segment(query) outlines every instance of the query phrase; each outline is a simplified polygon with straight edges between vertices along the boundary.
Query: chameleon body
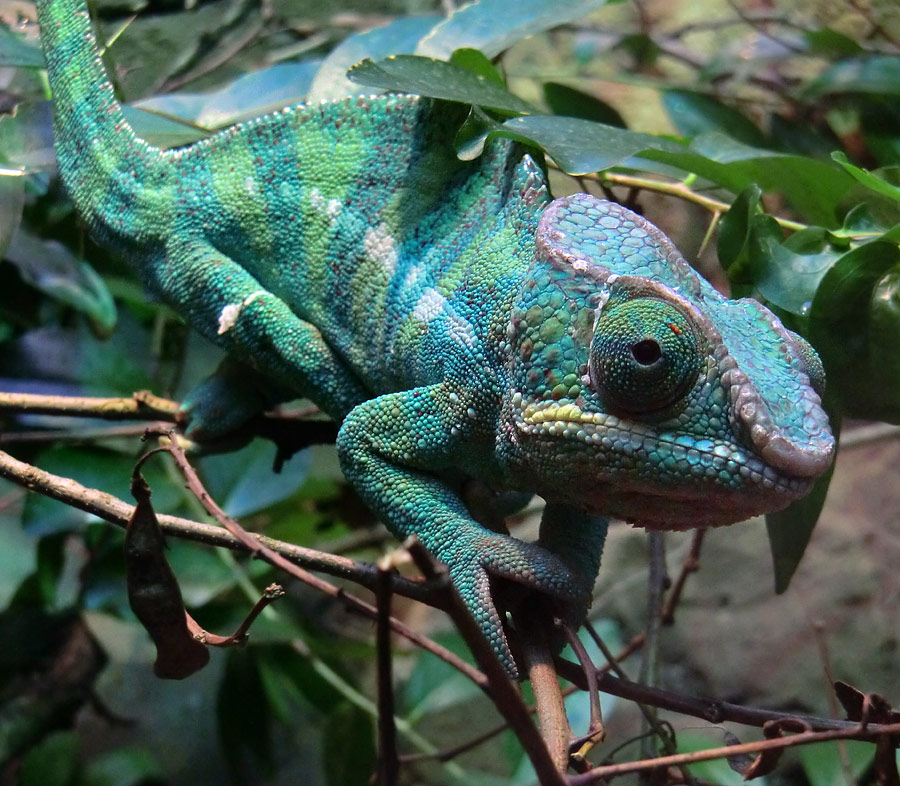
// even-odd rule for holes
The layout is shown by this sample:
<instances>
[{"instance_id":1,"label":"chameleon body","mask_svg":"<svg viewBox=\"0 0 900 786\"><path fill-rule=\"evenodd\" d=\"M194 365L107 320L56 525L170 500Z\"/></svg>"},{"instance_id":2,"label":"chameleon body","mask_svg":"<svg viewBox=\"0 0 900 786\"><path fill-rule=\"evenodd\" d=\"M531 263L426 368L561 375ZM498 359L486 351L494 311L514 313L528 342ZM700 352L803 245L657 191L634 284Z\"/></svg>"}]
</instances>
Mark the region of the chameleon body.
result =
<instances>
[{"instance_id":1,"label":"chameleon body","mask_svg":"<svg viewBox=\"0 0 900 786\"><path fill-rule=\"evenodd\" d=\"M610 514L647 527L676 528L724 524L783 507L804 494L830 463L834 444L820 401L823 371L812 349L755 300L727 301L689 267L663 233L634 213L584 193L551 201L541 168L513 142L495 139L473 163L457 160L449 141L464 109L403 95L352 98L314 106L296 106L238 125L183 149L162 152L137 137L126 122L99 60L86 9L79 0L37 0L54 107L56 144L62 178L94 237L127 257L147 284L200 331L270 380L260 400L250 403L209 383L184 404L193 434L222 432L270 401L305 394L341 425L336 445L346 477L398 537L415 534L449 569L452 581L511 674L517 671L490 586L504 578L554 601L576 620L586 612ZM477 523L460 495L465 478L476 478L494 489L539 493L547 502L538 543L525 543Z\"/></svg>"}]
</instances>

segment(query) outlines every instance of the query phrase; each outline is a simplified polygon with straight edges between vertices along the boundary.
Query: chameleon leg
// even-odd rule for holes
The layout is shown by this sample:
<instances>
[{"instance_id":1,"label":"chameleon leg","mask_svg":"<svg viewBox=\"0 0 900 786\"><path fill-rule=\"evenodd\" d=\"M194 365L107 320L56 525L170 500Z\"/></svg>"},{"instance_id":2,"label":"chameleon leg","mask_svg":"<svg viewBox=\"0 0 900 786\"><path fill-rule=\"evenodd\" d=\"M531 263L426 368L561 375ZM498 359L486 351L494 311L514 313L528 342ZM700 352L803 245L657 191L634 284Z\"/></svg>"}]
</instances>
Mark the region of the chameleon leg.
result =
<instances>
[{"instance_id":1,"label":"chameleon leg","mask_svg":"<svg viewBox=\"0 0 900 786\"><path fill-rule=\"evenodd\" d=\"M288 390L306 396L336 420L341 420L354 405L369 395L355 376L329 346L315 326L297 316L283 300L268 291L236 263L204 242L195 242L170 251L165 260L151 267L151 279L160 291L167 293L177 310L206 335L228 351L279 382L271 400L285 397ZM202 423L216 432L215 423Z\"/></svg>"},{"instance_id":2,"label":"chameleon leg","mask_svg":"<svg viewBox=\"0 0 900 786\"><path fill-rule=\"evenodd\" d=\"M579 576L583 583L586 603L580 607L575 604L569 604L566 620L574 629L580 626L586 617L592 590L599 568L609 522L608 518L583 512L568 505L550 502L546 504L541 523L539 544L559 556L566 565Z\"/></svg>"},{"instance_id":3,"label":"chameleon leg","mask_svg":"<svg viewBox=\"0 0 900 786\"><path fill-rule=\"evenodd\" d=\"M180 415L187 422L186 434L189 438L204 441L228 434L256 415L280 403L297 397L297 393L253 367L227 355L214 373L195 386L182 401Z\"/></svg>"},{"instance_id":4,"label":"chameleon leg","mask_svg":"<svg viewBox=\"0 0 900 786\"><path fill-rule=\"evenodd\" d=\"M434 473L453 466L469 466L473 474L478 472L477 441L473 436L477 423L470 408L445 383L372 398L355 407L344 421L336 441L344 474L399 539L416 533L427 549L448 566L452 582L512 678L518 674L503 628L503 622L491 595L491 577L506 579L562 602L584 604L584 584L557 556L542 547L493 532L475 522L459 496Z\"/></svg>"}]
</instances>

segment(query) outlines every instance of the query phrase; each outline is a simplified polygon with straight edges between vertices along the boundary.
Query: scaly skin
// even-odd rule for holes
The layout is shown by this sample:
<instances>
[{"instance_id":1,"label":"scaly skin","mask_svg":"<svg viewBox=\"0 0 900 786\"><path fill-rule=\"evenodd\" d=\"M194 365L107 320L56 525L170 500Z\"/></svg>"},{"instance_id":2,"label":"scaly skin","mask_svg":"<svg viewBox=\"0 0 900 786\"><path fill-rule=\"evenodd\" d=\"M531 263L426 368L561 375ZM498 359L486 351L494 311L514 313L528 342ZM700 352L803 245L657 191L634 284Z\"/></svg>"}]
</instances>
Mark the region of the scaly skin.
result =
<instances>
[{"instance_id":1,"label":"scaly skin","mask_svg":"<svg viewBox=\"0 0 900 786\"><path fill-rule=\"evenodd\" d=\"M62 178L94 236L127 257L151 289L171 303L195 328L256 369L265 382L237 387L209 381L184 402L192 436L220 434L271 402L305 394L341 424L337 446L346 477L399 538L414 533L449 569L453 582L511 675L517 673L495 600L522 601L500 578L547 597L575 623L586 613L610 514L651 528L720 525L782 507L802 495L830 463L834 443L818 398L824 379L815 352L754 300L727 301L691 270L661 231L620 206L583 194L550 202L542 171L511 142L498 140L475 162L459 162L448 143L463 109L410 96L360 97L311 107L297 106L234 127L187 148L163 152L134 137L105 77L82 0L38 0L38 10L56 112L56 143ZM527 544L477 524L460 496L465 478L477 478L494 489L536 492L548 500L538 544Z\"/></svg>"}]
</instances>

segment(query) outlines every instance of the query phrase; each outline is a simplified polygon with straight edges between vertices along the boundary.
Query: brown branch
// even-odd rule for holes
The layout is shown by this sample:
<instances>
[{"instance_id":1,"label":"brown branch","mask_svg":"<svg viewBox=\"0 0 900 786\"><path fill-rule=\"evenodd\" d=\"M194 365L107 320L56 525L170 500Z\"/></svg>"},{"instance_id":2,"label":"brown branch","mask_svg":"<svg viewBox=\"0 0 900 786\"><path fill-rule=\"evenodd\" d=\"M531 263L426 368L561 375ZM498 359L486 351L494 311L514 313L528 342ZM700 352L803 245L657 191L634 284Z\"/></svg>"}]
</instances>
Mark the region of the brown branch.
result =
<instances>
[{"instance_id":1,"label":"brown branch","mask_svg":"<svg viewBox=\"0 0 900 786\"><path fill-rule=\"evenodd\" d=\"M147 391L138 391L130 397L114 398L80 397L0 392L0 412L69 416L81 416L98 418L108 420L132 420L137 418L159 420L174 422L179 406L177 402L158 397Z\"/></svg>"},{"instance_id":2,"label":"brown branch","mask_svg":"<svg viewBox=\"0 0 900 786\"><path fill-rule=\"evenodd\" d=\"M392 659L390 635L391 587L391 577L393 570L391 555L386 555L378 561L378 583L376 589L376 604L378 611L376 623L377 681L378 689L378 786L396 786L399 773L396 726L394 719L395 712L392 679Z\"/></svg>"},{"instance_id":3,"label":"brown branch","mask_svg":"<svg viewBox=\"0 0 900 786\"><path fill-rule=\"evenodd\" d=\"M853 724L848 728L819 731L807 731L785 737L732 745L689 753L675 754L656 758L597 767L586 773L570 776L567 786L583 786L628 773L653 770L667 767L684 765L697 762L775 750L814 743L846 739L875 740L881 735L890 734L900 734L900 723L865 728L862 724Z\"/></svg>"},{"instance_id":4,"label":"brown branch","mask_svg":"<svg viewBox=\"0 0 900 786\"><path fill-rule=\"evenodd\" d=\"M546 616L526 612L515 615L519 632L523 658L530 683L533 690L540 732L554 765L559 773L564 775L568 769L569 757L569 747L573 734L566 715L565 707L546 634L541 624Z\"/></svg>"},{"instance_id":5,"label":"brown branch","mask_svg":"<svg viewBox=\"0 0 900 786\"><path fill-rule=\"evenodd\" d=\"M426 577L435 576L441 577L452 600L449 612L454 623L490 684L491 695L495 705L517 737L534 768L539 782L544 786L565 786L564 776L558 772L543 740L531 719L530 714L517 687L511 682L496 655L457 593L451 588L445 567L436 562L417 539L409 539L406 544L412 558Z\"/></svg>"}]
</instances>

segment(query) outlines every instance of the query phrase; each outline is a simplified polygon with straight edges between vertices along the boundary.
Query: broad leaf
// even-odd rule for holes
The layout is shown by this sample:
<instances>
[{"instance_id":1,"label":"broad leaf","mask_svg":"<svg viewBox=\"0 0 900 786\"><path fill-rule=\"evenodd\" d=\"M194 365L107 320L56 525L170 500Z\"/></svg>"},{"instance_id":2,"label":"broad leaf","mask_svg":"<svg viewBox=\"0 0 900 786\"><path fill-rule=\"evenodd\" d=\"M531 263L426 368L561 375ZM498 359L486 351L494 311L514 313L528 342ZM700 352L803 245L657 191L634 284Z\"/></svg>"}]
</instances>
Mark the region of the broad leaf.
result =
<instances>
[{"instance_id":1,"label":"broad leaf","mask_svg":"<svg viewBox=\"0 0 900 786\"><path fill-rule=\"evenodd\" d=\"M420 43L416 50L416 54L448 60L453 51L462 48L475 48L492 58L524 38L554 27L573 21L607 4L607 0L517 0L511 4L508 0L480 0L460 7L445 21L438 25Z\"/></svg>"},{"instance_id":2,"label":"broad leaf","mask_svg":"<svg viewBox=\"0 0 900 786\"><path fill-rule=\"evenodd\" d=\"M43 68L45 64L40 48L37 44L25 40L11 31L4 25L0 24L0 67L24 67Z\"/></svg>"},{"instance_id":3,"label":"broad leaf","mask_svg":"<svg viewBox=\"0 0 900 786\"><path fill-rule=\"evenodd\" d=\"M826 95L849 93L872 93L896 96L900 94L900 58L893 56L867 56L840 61L827 69L808 85L802 96L808 100L816 99Z\"/></svg>"},{"instance_id":4,"label":"broad leaf","mask_svg":"<svg viewBox=\"0 0 900 786\"><path fill-rule=\"evenodd\" d=\"M663 103L674 125L683 136L693 137L712 131L719 131L745 144L760 147L766 144L765 137L756 125L744 115L713 97L702 93L684 90L667 90L662 93Z\"/></svg>"},{"instance_id":5,"label":"broad leaf","mask_svg":"<svg viewBox=\"0 0 900 786\"><path fill-rule=\"evenodd\" d=\"M314 77L309 90L308 102L312 104L323 100L340 98L360 93L359 84L349 79L346 71L364 59L380 60L390 55L413 52L421 38L442 19L437 16L422 16L397 19L386 25L361 33L349 36L325 58Z\"/></svg>"},{"instance_id":6,"label":"broad leaf","mask_svg":"<svg viewBox=\"0 0 900 786\"><path fill-rule=\"evenodd\" d=\"M349 74L350 79L357 83L386 89L391 91L411 93L480 106L511 114L531 114L538 110L493 81L466 69L440 60L412 55L399 55L375 62L367 59L352 68Z\"/></svg>"}]
</instances>

